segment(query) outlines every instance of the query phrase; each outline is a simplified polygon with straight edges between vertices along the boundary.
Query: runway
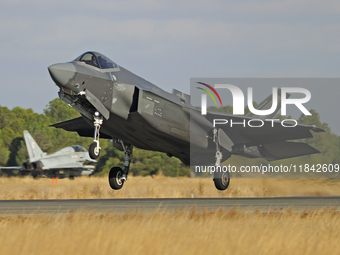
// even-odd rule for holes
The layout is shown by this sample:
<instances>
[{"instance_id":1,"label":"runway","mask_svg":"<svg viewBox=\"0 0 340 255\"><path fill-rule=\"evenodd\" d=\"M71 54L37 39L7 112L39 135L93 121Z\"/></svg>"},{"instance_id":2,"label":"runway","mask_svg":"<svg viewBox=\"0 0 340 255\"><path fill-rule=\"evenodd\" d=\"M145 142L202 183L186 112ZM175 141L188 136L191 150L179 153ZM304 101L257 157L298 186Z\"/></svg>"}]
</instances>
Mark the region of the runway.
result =
<instances>
[{"instance_id":1,"label":"runway","mask_svg":"<svg viewBox=\"0 0 340 255\"><path fill-rule=\"evenodd\" d=\"M256 210L267 211L291 208L293 210L316 209L331 207L340 210L340 197L280 197L276 198L179 198L157 199L108 199L54 200L0 200L0 214L20 214L43 213L56 213L61 212L66 213L72 211L86 211L99 213L112 212L110 213L121 212L125 212L135 210L147 211L162 210L170 211L178 209L188 209L194 207L198 210L213 210L221 208L226 209L235 208L252 211Z\"/></svg>"}]
</instances>

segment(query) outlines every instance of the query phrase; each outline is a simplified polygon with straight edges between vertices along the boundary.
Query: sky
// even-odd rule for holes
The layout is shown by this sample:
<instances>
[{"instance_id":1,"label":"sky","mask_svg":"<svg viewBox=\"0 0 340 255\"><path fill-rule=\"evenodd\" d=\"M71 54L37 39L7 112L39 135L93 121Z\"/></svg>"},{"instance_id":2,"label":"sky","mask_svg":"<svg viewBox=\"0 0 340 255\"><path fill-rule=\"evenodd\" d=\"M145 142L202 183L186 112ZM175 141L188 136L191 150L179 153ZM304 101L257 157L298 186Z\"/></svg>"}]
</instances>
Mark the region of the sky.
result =
<instances>
[{"instance_id":1,"label":"sky","mask_svg":"<svg viewBox=\"0 0 340 255\"><path fill-rule=\"evenodd\" d=\"M190 78L196 77L219 78L223 77L242 78L340 78L340 3L332 0L318 1L313 0L261 1L190 0L186 1L126 0L122 1L102 0L93 1L57 0L0 0L0 71L0 105L10 108L16 107L31 108L37 112L42 113L47 104L57 96L58 89L50 78L47 69L49 65L73 60L84 52L93 50L104 54L120 65L169 92L174 88L186 93L190 93ZM325 114L323 121L327 121L332 117ZM321 85L319 93L323 90Z\"/></svg>"}]
</instances>

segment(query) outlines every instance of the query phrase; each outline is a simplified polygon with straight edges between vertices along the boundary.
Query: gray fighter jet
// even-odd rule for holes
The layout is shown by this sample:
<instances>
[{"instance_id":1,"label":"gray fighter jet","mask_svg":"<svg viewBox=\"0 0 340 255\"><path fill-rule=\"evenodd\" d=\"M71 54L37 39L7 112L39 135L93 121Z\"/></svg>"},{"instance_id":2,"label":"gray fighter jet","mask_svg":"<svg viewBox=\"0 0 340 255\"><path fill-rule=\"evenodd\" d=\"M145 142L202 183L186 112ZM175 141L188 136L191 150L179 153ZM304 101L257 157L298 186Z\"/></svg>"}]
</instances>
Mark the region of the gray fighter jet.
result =
<instances>
[{"instance_id":1,"label":"gray fighter jet","mask_svg":"<svg viewBox=\"0 0 340 255\"><path fill-rule=\"evenodd\" d=\"M2 167L1 171L9 176L16 175L13 171L17 170L19 175L31 175L36 178L36 177L43 176L51 178L54 177L63 178L67 175L72 180L75 176L88 175L93 173L95 167L91 165L83 165L84 162L96 162L96 160L90 159L88 151L84 147L77 145L66 147L56 152L49 155L43 152L36 142L26 129L23 133L29 157L28 161L24 162L22 166Z\"/></svg>"},{"instance_id":2,"label":"gray fighter jet","mask_svg":"<svg viewBox=\"0 0 340 255\"><path fill-rule=\"evenodd\" d=\"M96 52L86 52L71 62L51 65L47 68L53 80L60 89L59 97L78 111L83 116L52 125L54 127L77 132L80 136L94 137L94 141L89 148L90 157L94 159L99 156L100 151L99 134L101 138L113 139L113 145L125 152L125 158L124 169L113 167L109 174L109 183L112 189L121 189L127 178L133 146L143 149L163 152L180 159L186 165L196 165L209 162L217 166L224 160L235 154L253 158L258 157L273 160L318 153L319 151L305 143L297 142L293 143L288 140L313 137L310 131L322 132L323 130L314 126L297 125L293 128L284 128L279 123L266 121L262 128L246 128L213 127L213 119L233 119L237 121L248 120L257 116L239 116L209 113L205 117L194 107L190 103L190 96L175 90L171 94L120 66L105 56ZM224 190L229 186L230 178L228 171L214 174L214 182L217 189ZM260 104L260 107L268 107L268 100ZM275 125L269 129L268 125Z\"/></svg>"}]
</instances>

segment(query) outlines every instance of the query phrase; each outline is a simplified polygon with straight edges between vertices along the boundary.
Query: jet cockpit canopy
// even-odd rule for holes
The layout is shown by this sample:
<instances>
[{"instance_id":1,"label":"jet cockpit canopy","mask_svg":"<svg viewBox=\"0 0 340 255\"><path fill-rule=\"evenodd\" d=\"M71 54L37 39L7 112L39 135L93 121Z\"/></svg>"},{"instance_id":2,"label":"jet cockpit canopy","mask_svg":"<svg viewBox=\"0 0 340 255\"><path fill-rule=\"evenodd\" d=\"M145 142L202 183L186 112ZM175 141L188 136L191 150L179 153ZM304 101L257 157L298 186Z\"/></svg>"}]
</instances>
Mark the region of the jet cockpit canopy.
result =
<instances>
[{"instance_id":1,"label":"jet cockpit canopy","mask_svg":"<svg viewBox=\"0 0 340 255\"><path fill-rule=\"evenodd\" d=\"M84 147L77 145L72 145L74 146L69 146L73 148L75 152L87 152L87 151Z\"/></svg>"},{"instance_id":2,"label":"jet cockpit canopy","mask_svg":"<svg viewBox=\"0 0 340 255\"><path fill-rule=\"evenodd\" d=\"M107 57L99 53L95 52L86 52L74 60L75 61L79 61L92 66L102 69L116 68L118 67L116 63L115 63Z\"/></svg>"}]
</instances>

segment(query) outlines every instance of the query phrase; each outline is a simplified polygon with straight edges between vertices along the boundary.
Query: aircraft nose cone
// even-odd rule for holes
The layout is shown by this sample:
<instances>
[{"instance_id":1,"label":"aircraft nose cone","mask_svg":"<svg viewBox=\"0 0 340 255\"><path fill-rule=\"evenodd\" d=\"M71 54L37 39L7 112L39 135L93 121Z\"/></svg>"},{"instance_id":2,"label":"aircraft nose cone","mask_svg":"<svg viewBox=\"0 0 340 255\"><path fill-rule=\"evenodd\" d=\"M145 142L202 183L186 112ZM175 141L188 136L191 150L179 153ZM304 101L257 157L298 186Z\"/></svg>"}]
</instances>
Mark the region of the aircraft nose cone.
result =
<instances>
[{"instance_id":1,"label":"aircraft nose cone","mask_svg":"<svg viewBox=\"0 0 340 255\"><path fill-rule=\"evenodd\" d=\"M70 81L74 76L76 71L74 65L71 63L64 63L62 64L55 64L48 67L49 72L51 77L56 84L60 87L68 87L69 83L70 85Z\"/></svg>"}]
</instances>

